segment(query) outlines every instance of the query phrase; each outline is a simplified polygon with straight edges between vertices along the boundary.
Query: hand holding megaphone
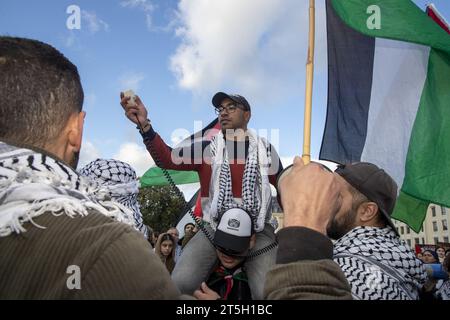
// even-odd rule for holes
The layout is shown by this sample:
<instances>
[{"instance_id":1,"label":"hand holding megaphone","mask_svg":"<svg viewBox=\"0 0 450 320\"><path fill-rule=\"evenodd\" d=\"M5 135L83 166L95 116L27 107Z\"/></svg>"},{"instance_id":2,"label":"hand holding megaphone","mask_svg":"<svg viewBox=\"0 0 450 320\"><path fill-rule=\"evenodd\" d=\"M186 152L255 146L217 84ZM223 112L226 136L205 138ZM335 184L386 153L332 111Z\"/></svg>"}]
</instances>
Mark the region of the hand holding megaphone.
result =
<instances>
[{"instance_id":1,"label":"hand holding megaphone","mask_svg":"<svg viewBox=\"0 0 450 320\"><path fill-rule=\"evenodd\" d=\"M148 119L148 113L146 108L139 97L132 90L128 90L120 94L121 101L120 103L123 108L125 112L126 117L132 122L138 126L141 130L145 132L150 126L150 122Z\"/></svg>"}]
</instances>

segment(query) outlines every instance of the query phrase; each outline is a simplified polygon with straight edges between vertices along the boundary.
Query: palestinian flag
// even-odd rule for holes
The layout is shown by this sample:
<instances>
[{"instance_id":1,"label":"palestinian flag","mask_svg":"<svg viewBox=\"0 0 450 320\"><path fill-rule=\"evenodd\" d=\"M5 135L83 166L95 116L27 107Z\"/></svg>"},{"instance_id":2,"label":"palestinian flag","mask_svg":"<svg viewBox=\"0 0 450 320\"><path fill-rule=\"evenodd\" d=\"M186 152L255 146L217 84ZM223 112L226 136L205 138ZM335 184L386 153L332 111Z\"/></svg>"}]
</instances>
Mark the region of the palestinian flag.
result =
<instances>
[{"instance_id":1,"label":"palestinian flag","mask_svg":"<svg viewBox=\"0 0 450 320\"><path fill-rule=\"evenodd\" d=\"M199 182L198 172L192 171L164 170L156 166L149 169L140 179L141 187L160 186L165 186L169 185L169 181L166 175L168 173L176 185L189 184ZM216 118L204 128L193 134L182 141L176 147L190 146L193 143L198 143L202 141L210 141L215 134L220 130L220 125L217 118Z\"/></svg>"},{"instance_id":2,"label":"palestinian flag","mask_svg":"<svg viewBox=\"0 0 450 320\"><path fill-rule=\"evenodd\" d=\"M445 19L439 12L436 7L432 4L428 4L426 10L427 15L433 19L438 25L448 33L450 34L450 27L448 23Z\"/></svg>"},{"instance_id":3,"label":"palestinian flag","mask_svg":"<svg viewBox=\"0 0 450 320\"><path fill-rule=\"evenodd\" d=\"M142 188L146 187L155 186L165 186L169 185L168 179L161 168L155 166L149 169L140 179L141 186ZM187 171L165 170L170 176L176 185L189 184L199 182L199 178L197 172L193 171Z\"/></svg>"},{"instance_id":4,"label":"palestinian flag","mask_svg":"<svg viewBox=\"0 0 450 320\"><path fill-rule=\"evenodd\" d=\"M420 231L429 203L450 207L450 36L411 1L403 0L327 0L328 56L328 106L326 123L320 155L320 159L343 163L348 162L365 161L374 163L386 170L401 187L393 217L406 223L416 232Z\"/></svg>"}]
</instances>

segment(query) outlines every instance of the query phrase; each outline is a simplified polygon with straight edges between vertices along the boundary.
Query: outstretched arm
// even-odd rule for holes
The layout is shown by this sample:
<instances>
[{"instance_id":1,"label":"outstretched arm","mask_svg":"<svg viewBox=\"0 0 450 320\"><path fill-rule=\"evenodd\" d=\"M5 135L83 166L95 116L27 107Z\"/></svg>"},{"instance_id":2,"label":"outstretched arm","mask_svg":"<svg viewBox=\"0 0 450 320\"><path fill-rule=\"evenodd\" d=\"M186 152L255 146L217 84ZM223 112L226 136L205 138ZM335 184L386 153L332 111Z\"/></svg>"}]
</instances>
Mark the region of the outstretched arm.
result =
<instances>
[{"instance_id":1,"label":"outstretched arm","mask_svg":"<svg viewBox=\"0 0 450 320\"><path fill-rule=\"evenodd\" d=\"M165 143L161 137L155 132L149 119L147 109L143 103L139 96L134 96L134 102L130 98L121 93L121 104L125 112L126 117L133 123L137 125L142 135L147 149L157 165L162 168L168 169L190 171L188 170L198 171L200 165L202 164L201 159L194 159L192 150L196 149L194 144L188 147L173 149ZM203 154L203 147L201 150L201 154Z\"/></svg>"}]
</instances>

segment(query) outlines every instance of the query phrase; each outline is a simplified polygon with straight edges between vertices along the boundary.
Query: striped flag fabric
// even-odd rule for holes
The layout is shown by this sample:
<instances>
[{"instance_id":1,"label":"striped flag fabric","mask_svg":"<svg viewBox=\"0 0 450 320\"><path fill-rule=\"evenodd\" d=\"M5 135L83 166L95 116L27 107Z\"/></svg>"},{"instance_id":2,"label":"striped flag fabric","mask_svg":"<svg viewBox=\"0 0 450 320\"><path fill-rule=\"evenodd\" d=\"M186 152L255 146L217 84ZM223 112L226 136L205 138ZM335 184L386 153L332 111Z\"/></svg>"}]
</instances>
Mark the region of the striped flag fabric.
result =
<instances>
[{"instance_id":1,"label":"striped flag fabric","mask_svg":"<svg viewBox=\"0 0 450 320\"><path fill-rule=\"evenodd\" d=\"M190 147L194 143L200 143L203 141L210 141L215 134L220 130L220 124L217 117L201 130L193 134L182 141L176 147ZM156 166L148 169L144 175L140 179L141 187L162 186L166 186L170 184L162 169ZM166 170L176 185L189 184L199 182L198 172L192 171Z\"/></svg>"},{"instance_id":2,"label":"striped flag fabric","mask_svg":"<svg viewBox=\"0 0 450 320\"><path fill-rule=\"evenodd\" d=\"M435 4L428 4L426 10L427 15L431 18L443 29L449 34L450 34L450 25L440 13L434 5Z\"/></svg>"},{"instance_id":3,"label":"striped flag fabric","mask_svg":"<svg viewBox=\"0 0 450 320\"><path fill-rule=\"evenodd\" d=\"M161 168L155 166L146 171L144 175L140 179L141 188L149 187L154 186L165 186L169 185L169 182ZM176 185L189 184L199 182L198 172L193 171L184 171L170 170L166 170Z\"/></svg>"},{"instance_id":4,"label":"striped flag fabric","mask_svg":"<svg viewBox=\"0 0 450 320\"><path fill-rule=\"evenodd\" d=\"M429 203L450 207L450 36L411 1L407 0L327 0L328 60L328 97L327 116L319 159L344 163L360 161L372 162L386 170L401 187L393 217L408 224L416 232L420 231Z\"/></svg>"}]
</instances>

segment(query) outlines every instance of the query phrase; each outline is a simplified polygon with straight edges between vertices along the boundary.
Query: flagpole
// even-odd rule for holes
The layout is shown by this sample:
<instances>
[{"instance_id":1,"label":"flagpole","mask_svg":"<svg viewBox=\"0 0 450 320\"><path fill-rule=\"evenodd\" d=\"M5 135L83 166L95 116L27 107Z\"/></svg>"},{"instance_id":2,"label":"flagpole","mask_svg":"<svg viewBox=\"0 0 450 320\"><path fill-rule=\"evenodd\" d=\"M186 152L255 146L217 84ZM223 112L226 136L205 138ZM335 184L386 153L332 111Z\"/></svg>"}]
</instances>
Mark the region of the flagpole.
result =
<instances>
[{"instance_id":1,"label":"flagpole","mask_svg":"<svg viewBox=\"0 0 450 320\"><path fill-rule=\"evenodd\" d=\"M309 7L309 35L308 52L306 68L306 86L305 99L304 122L303 147L303 152L302 157L304 164L308 164L310 161L311 128L312 99L313 84L314 62L315 36L315 0L310 0Z\"/></svg>"}]
</instances>

